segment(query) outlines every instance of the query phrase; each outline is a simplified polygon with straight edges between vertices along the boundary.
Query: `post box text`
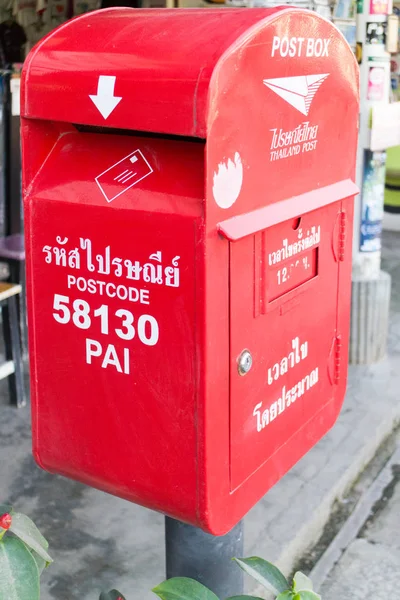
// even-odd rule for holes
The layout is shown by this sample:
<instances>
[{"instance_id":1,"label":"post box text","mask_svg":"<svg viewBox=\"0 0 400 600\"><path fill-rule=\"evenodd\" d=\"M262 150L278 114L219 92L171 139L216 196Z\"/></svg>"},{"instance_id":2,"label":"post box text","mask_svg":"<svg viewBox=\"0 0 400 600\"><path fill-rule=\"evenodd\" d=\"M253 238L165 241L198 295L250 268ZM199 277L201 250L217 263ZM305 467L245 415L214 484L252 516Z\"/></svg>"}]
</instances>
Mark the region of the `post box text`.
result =
<instances>
[{"instance_id":1,"label":"post box text","mask_svg":"<svg viewBox=\"0 0 400 600\"><path fill-rule=\"evenodd\" d=\"M284 37L274 36L272 46L271 56L279 55L281 57L287 57L291 58L300 57L329 57L329 49L330 39L294 37L282 36Z\"/></svg>"}]
</instances>

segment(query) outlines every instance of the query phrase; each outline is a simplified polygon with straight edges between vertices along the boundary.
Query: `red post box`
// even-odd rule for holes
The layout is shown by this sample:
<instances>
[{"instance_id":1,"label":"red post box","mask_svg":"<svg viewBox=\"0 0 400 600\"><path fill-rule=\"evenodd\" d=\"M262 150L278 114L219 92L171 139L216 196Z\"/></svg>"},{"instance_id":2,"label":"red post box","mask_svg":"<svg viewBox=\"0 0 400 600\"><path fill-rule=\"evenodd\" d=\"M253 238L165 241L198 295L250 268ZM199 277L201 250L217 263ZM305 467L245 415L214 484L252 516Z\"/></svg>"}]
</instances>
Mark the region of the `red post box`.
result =
<instances>
[{"instance_id":1,"label":"red post box","mask_svg":"<svg viewBox=\"0 0 400 600\"><path fill-rule=\"evenodd\" d=\"M42 467L193 524L217 535L228 531L332 426L340 410L346 386L350 293L352 219L358 114L358 67L349 45L332 24L311 12L294 9L223 9L205 10L151 10L111 9L92 13L65 24L39 43L29 56L23 73L22 98L23 175L28 281L34 455Z\"/></svg>"}]
</instances>

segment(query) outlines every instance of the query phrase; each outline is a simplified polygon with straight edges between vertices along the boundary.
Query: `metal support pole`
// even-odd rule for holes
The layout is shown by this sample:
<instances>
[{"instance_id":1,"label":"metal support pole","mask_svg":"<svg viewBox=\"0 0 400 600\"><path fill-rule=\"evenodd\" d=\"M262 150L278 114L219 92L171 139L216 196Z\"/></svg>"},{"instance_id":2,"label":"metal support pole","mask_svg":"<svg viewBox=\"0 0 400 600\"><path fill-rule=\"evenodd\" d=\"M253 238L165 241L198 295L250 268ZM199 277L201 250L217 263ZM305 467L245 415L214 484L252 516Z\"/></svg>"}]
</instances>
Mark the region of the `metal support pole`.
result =
<instances>
[{"instance_id":1,"label":"metal support pole","mask_svg":"<svg viewBox=\"0 0 400 600\"><path fill-rule=\"evenodd\" d=\"M213 536L195 527L183 523L166 516L165 522L166 542L166 575L168 579L174 577L191 577L209 588L221 599L231 596L243 594L243 574L241 569L230 559L243 556L243 525L242 521L227 534L223 536Z\"/></svg>"}]
</instances>

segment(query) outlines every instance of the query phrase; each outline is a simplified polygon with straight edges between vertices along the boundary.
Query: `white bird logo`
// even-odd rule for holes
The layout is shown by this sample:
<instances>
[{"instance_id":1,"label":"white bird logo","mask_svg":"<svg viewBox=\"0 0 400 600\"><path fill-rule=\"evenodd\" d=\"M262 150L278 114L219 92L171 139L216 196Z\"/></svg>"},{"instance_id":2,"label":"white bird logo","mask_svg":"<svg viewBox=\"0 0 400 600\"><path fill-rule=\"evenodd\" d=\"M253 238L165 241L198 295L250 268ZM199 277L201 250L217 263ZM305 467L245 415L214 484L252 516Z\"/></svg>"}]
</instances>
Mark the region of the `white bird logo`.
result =
<instances>
[{"instance_id":1,"label":"white bird logo","mask_svg":"<svg viewBox=\"0 0 400 600\"><path fill-rule=\"evenodd\" d=\"M311 105L316 93L322 84L330 74L318 74L316 75L299 76L269 79L264 79L263 82L266 86L305 116L308 116Z\"/></svg>"}]
</instances>

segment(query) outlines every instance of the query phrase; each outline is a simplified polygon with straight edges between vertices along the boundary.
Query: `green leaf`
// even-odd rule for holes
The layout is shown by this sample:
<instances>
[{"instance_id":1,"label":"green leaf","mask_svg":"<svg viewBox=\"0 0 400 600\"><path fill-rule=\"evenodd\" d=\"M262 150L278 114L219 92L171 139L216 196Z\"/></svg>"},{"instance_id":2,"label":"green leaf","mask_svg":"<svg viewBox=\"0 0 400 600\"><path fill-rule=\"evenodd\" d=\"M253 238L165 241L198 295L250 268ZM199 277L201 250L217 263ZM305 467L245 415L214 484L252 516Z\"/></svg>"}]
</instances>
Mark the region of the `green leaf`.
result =
<instances>
[{"instance_id":1,"label":"green leaf","mask_svg":"<svg viewBox=\"0 0 400 600\"><path fill-rule=\"evenodd\" d=\"M30 552L22 541L14 537L10 536L4 538L0 545L0 600L39 600L40 596L39 583L39 574L37 566Z\"/></svg>"},{"instance_id":2,"label":"green leaf","mask_svg":"<svg viewBox=\"0 0 400 600\"><path fill-rule=\"evenodd\" d=\"M53 562L52 559L46 551L48 547L48 542L42 535L32 520L25 515L20 513L15 513L13 516L10 531L24 542L27 546L33 550L43 559L48 563Z\"/></svg>"},{"instance_id":3,"label":"green leaf","mask_svg":"<svg viewBox=\"0 0 400 600\"><path fill-rule=\"evenodd\" d=\"M109 592L105 592L101 593L99 600L126 600L124 596L121 593L114 589Z\"/></svg>"},{"instance_id":4,"label":"green leaf","mask_svg":"<svg viewBox=\"0 0 400 600\"><path fill-rule=\"evenodd\" d=\"M286 590L288 591L283 592L277 596L276 600L293 600L295 595L291 590Z\"/></svg>"},{"instance_id":5,"label":"green leaf","mask_svg":"<svg viewBox=\"0 0 400 600\"><path fill-rule=\"evenodd\" d=\"M299 600L321 600L321 596L313 591L307 590L303 590L298 592Z\"/></svg>"},{"instance_id":6,"label":"green leaf","mask_svg":"<svg viewBox=\"0 0 400 600\"><path fill-rule=\"evenodd\" d=\"M46 561L41 557L33 550L31 548L27 547L28 549L31 553L37 565L39 573L39 575L41 575L44 569L49 566L50 563Z\"/></svg>"},{"instance_id":7,"label":"green leaf","mask_svg":"<svg viewBox=\"0 0 400 600\"><path fill-rule=\"evenodd\" d=\"M308 591L312 591L313 589L313 585L311 580L305 575L301 572L300 571L296 572L293 578L294 589L295 593L303 590Z\"/></svg>"},{"instance_id":8,"label":"green leaf","mask_svg":"<svg viewBox=\"0 0 400 600\"><path fill-rule=\"evenodd\" d=\"M251 558L242 559L234 558L234 559L242 569L262 585L268 589L275 593L281 593L285 591L290 587L288 581L278 568L272 564L258 557L249 557Z\"/></svg>"},{"instance_id":9,"label":"green leaf","mask_svg":"<svg viewBox=\"0 0 400 600\"><path fill-rule=\"evenodd\" d=\"M151 590L163 600L218 600L217 596L209 589L200 583L192 579L184 577L175 577L163 582Z\"/></svg>"}]
</instances>

